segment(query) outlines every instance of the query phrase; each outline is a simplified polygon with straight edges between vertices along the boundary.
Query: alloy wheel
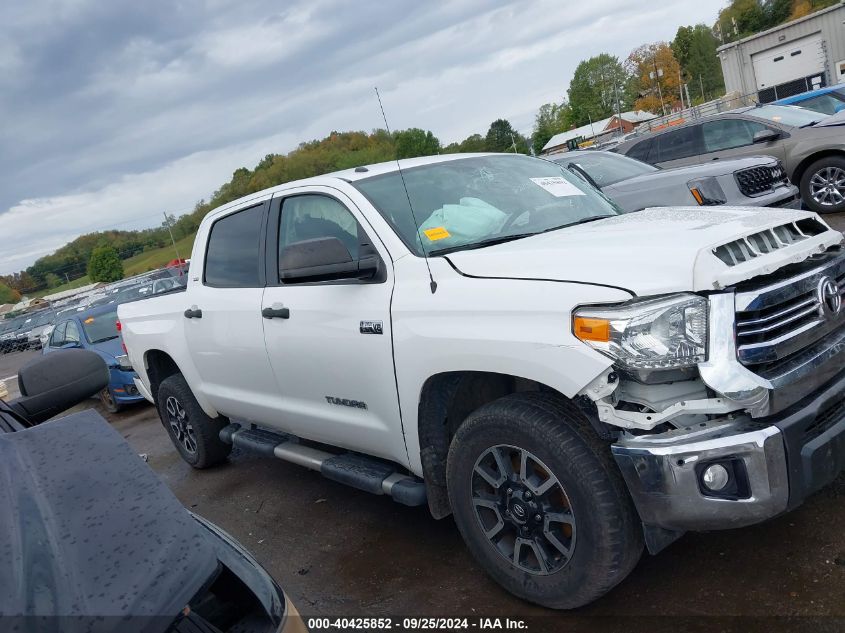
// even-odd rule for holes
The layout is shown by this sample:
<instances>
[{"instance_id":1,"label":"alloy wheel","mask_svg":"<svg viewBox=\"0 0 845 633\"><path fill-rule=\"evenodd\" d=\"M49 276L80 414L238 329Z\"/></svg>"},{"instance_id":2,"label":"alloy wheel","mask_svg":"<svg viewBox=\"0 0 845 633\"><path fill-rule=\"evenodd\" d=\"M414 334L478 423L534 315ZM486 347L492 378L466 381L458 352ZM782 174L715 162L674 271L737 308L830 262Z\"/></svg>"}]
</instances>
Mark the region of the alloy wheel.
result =
<instances>
[{"instance_id":1,"label":"alloy wheel","mask_svg":"<svg viewBox=\"0 0 845 633\"><path fill-rule=\"evenodd\" d=\"M484 534L491 544L502 556L519 569L535 575L549 575L562 569L572 558L576 538L575 520L569 499L560 481L540 459L527 450L507 445L497 445L486 450L477 460L472 473L471 502L478 522Z\"/></svg>"},{"instance_id":2,"label":"alloy wheel","mask_svg":"<svg viewBox=\"0 0 845 633\"><path fill-rule=\"evenodd\" d=\"M809 182L810 193L814 201L820 205L825 206L836 206L842 203L845 198L845 169L835 166L827 166L814 173Z\"/></svg>"},{"instance_id":3,"label":"alloy wheel","mask_svg":"<svg viewBox=\"0 0 845 633\"><path fill-rule=\"evenodd\" d=\"M171 396L166 399L166 410L169 424L176 440L189 454L195 454L197 449L197 443L195 433L185 410L181 405L177 398Z\"/></svg>"}]
</instances>

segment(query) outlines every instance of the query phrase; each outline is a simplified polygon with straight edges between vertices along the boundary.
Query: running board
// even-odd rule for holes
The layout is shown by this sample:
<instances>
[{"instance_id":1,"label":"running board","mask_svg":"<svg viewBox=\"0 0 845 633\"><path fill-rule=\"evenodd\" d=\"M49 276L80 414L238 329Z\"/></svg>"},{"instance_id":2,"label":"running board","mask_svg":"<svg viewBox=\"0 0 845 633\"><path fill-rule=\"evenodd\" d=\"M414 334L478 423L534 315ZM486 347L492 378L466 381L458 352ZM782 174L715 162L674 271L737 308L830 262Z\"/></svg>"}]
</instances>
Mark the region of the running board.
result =
<instances>
[{"instance_id":1,"label":"running board","mask_svg":"<svg viewBox=\"0 0 845 633\"><path fill-rule=\"evenodd\" d=\"M252 428L243 428L239 423L232 423L221 429L219 436L221 441L243 449L278 458L319 472L328 479L374 494L391 496L394 501L409 506L425 505L427 500L424 483L417 478L397 472L395 465L375 458L355 453L335 454L300 444L297 437L290 435Z\"/></svg>"}]
</instances>

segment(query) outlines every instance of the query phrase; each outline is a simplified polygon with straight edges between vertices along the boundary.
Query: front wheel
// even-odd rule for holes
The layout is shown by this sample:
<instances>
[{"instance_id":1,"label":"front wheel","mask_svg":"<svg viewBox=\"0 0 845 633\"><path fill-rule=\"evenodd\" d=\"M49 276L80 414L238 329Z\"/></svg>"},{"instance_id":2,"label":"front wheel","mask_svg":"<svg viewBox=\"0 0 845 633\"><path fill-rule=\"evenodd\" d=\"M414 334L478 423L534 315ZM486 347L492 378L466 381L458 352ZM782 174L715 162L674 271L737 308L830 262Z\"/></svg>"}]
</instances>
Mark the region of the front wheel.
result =
<instances>
[{"instance_id":1,"label":"front wheel","mask_svg":"<svg viewBox=\"0 0 845 633\"><path fill-rule=\"evenodd\" d=\"M809 166L803 174L800 183L800 191L803 202L813 211L824 214L845 211L845 157L837 156L829 156L820 159Z\"/></svg>"},{"instance_id":2,"label":"front wheel","mask_svg":"<svg viewBox=\"0 0 845 633\"><path fill-rule=\"evenodd\" d=\"M507 590L524 599L552 608L569 609L584 605L603 595L628 575L638 560L643 548L640 522L608 447L598 439L584 416L570 403L551 394L526 393L507 396L484 406L469 416L454 436L448 456L448 488L455 521L471 553L490 575Z\"/></svg>"},{"instance_id":3,"label":"front wheel","mask_svg":"<svg viewBox=\"0 0 845 633\"><path fill-rule=\"evenodd\" d=\"M219 435L220 430L229 423L224 417L211 418L201 408L184 378L181 374L175 374L162 381L156 395L157 406L160 418L168 432L173 443L184 460L193 467L199 469L207 468L225 461L231 451L232 446L220 440Z\"/></svg>"}]
</instances>

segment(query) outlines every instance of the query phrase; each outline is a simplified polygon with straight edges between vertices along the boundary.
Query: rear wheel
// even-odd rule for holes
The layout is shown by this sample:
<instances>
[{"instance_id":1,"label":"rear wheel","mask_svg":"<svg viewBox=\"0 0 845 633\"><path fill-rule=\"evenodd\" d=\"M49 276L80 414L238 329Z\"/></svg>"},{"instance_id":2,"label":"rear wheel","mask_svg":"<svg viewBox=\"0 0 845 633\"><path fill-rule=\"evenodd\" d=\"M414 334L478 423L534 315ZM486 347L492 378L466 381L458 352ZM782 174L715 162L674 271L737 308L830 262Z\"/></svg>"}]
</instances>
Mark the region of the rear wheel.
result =
<instances>
[{"instance_id":1,"label":"rear wheel","mask_svg":"<svg viewBox=\"0 0 845 633\"><path fill-rule=\"evenodd\" d=\"M822 214L839 212L845 210L845 157L839 156L827 156L811 164L803 173L800 184L801 197L805 204L812 210Z\"/></svg>"},{"instance_id":2,"label":"rear wheel","mask_svg":"<svg viewBox=\"0 0 845 633\"><path fill-rule=\"evenodd\" d=\"M232 446L220 440L219 435L220 430L229 423L224 417L211 418L203 411L182 375L176 374L165 379L159 386L156 397L157 406L161 420L167 430L174 445L184 460L194 468L201 469L207 468L225 461L231 451Z\"/></svg>"},{"instance_id":3,"label":"rear wheel","mask_svg":"<svg viewBox=\"0 0 845 633\"><path fill-rule=\"evenodd\" d=\"M577 608L603 595L628 575L638 561L643 545L639 519L607 445L598 439L584 416L570 403L551 394L525 393L509 395L482 407L470 415L454 436L448 458L448 487L455 520L473 556L497 582L519 597L551 608Z\"/></svg>"}]
</instances>

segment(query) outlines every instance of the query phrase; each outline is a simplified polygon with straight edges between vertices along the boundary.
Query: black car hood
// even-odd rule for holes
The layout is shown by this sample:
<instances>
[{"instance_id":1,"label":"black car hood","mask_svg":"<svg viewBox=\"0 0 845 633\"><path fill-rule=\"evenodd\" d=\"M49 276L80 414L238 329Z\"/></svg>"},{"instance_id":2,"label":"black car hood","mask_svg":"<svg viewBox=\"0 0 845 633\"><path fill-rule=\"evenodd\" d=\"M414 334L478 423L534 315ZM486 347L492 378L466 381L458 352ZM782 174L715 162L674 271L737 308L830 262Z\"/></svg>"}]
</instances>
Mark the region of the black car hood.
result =
<instances>
[{"instance_id":1,"label":"black car hood","mask_svg":"<svg viewBox=\"0 0 845 633\"><path fill-rule=\"evenodd\" d=\"M45 616L51 620L57 616L66 623L102 616L96 630L124 631L130 618L133 630L163 631L217 569L217 557L202 528L116 430L95 412L86 411L15 433L0 434L0 616Z\"/></svg>"}]
</instances>

